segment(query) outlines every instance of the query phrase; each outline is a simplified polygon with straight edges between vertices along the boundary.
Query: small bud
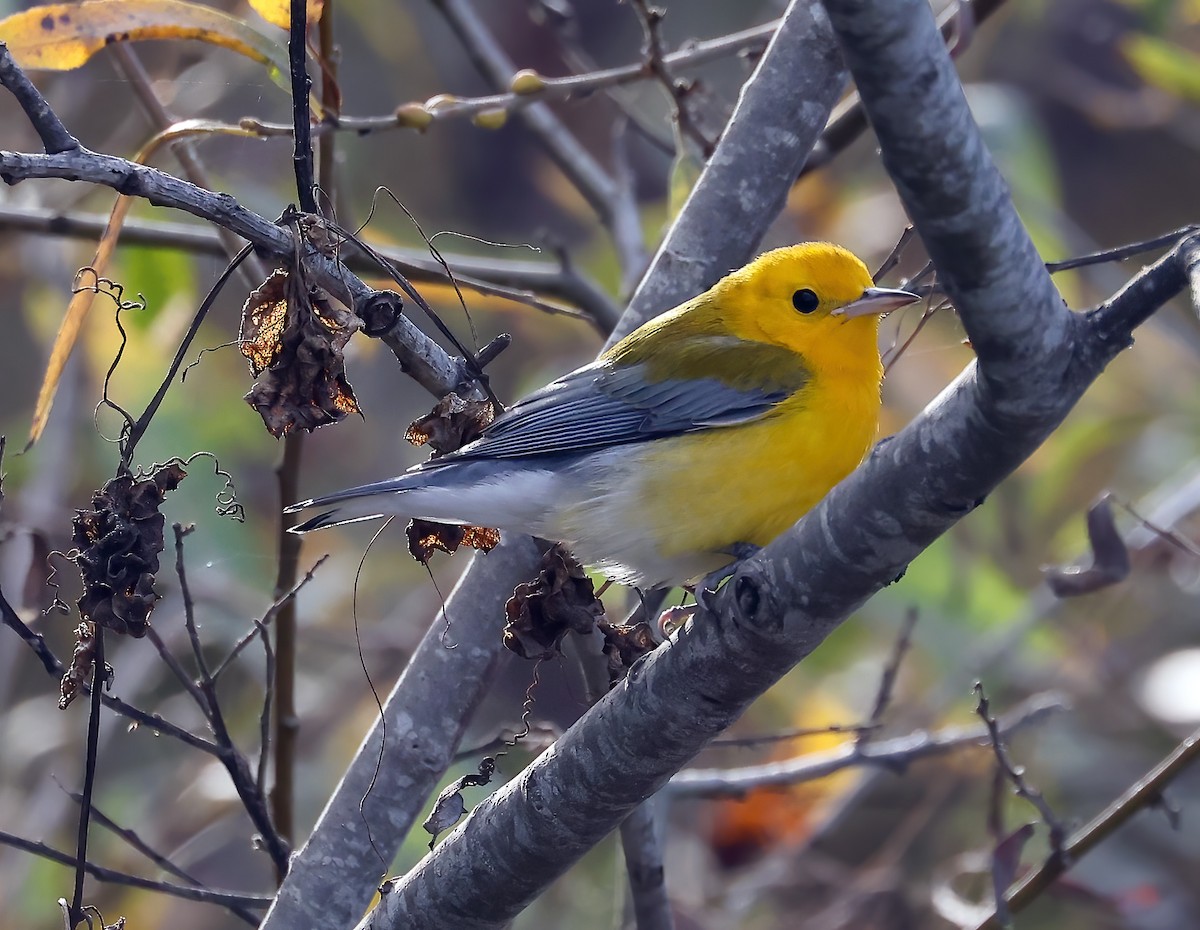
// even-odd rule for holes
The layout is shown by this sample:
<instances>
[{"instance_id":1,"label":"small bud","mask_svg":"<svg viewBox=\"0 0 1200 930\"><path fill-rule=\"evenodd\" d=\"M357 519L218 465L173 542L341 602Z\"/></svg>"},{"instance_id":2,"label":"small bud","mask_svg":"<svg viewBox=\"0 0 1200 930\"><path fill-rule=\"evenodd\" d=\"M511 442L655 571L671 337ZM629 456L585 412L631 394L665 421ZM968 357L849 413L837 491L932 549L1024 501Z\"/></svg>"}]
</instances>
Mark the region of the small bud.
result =
<instances>
[{"instance_id":1,"label":"small bud","mask_svg":"<svg viewBox=\"0 0 1200 930\"><path fill-rule=\"evenodd\" d=\"M397 107L394 113L399 126L423 130L428 127L433 120L432 114L420 103L410 102Z\"/></svg>"},{"instance_id":2,"label":"small bud","mask_svg":"<svg viewBox=\"0 0 1200 930\"><path fill-rule=\"evenodd\" d=\"M427 110L434 112L440 109L445 108L458 102L458 98L451 94L438 94L428 99L424 105Z\"/></svg>"},{"instance_id":3,"label":"small bud","mask_svg":"<svg viewBox=\"0 0 1200 930\"><path fill-rule=\"evenodd\" d=\"M481 111L472 117L472 122L476 127L492 130L500 129L507 121L508 111L503 108L494 108Z\"/></svg>"},{"instance_id":4,"label":"small bud","mask_svg":"<svg viewBox=\"0 0 1200 930\"><path fill-rule=\"evenodd\" d=\"M524 69L514 74L509 85L511 92L518 95L528 95L537 93L545 89L545 79L533 69Z\"/></svg>"}]
</instances>

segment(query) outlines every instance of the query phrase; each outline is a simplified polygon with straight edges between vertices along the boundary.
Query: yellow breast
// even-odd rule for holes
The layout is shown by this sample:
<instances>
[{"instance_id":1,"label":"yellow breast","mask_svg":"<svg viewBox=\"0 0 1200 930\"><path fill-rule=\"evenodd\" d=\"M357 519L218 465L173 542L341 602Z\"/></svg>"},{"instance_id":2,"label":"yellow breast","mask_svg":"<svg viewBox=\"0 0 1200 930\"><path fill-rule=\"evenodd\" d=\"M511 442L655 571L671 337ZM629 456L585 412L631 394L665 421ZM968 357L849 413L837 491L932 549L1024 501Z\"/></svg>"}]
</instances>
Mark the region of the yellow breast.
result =
<instances>
[{"instance_id":1,"label":"yellow breast","mask_svg":"<svg viewBox=\"0 0 1200 930\"><path fill-rule=\"evenodd\" d=\"M879 375L864 377L860 372L821 372L801 391L761 420L740 426L709 430L658 443L645 458L641 499L652 503L653 518L638 521L653 528L662 555L676 557L691 553L712 553L709 571L730 561L721 555L737 542L765 546L804 515L862 460L876 436L880 404Z\"/></svg>"}]
</instances>

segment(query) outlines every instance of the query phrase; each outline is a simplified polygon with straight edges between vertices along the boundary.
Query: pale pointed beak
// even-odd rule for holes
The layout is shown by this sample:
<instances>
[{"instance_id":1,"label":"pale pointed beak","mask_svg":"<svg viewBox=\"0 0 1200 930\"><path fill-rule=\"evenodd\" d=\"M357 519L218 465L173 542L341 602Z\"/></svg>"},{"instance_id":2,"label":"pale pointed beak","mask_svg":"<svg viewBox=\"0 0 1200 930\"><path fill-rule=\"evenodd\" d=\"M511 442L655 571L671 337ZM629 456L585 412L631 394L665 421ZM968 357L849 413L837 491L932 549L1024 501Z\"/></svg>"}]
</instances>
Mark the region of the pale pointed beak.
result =
<instances>
[{"instance_id":1,"label":"pale pointed beak","mask_svg":"<svg viewBox=\"0 0 1200 930\"><path fill-rule=\"evenodd\" d=\"M919 295L900 289L870 287L865 289L861 297L843 306L832 311L832 315L850 318L872 315L881 315L922 299Z\"/></svg>"}]
</instances>

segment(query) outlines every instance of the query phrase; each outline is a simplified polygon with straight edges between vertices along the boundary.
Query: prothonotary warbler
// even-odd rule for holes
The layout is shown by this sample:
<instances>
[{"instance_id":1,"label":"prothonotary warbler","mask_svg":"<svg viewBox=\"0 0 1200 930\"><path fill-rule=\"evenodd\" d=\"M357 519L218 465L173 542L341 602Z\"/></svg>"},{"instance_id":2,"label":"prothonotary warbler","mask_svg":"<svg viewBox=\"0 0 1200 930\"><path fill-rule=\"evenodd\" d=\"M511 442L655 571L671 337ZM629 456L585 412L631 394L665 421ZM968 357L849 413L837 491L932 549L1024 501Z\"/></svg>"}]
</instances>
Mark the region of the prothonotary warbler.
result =
<instances>
[{"instance_id":1,"label":"prothonotary warbler","mask_svg":"<svg viewBox=\"0 0 1200 930\"><path fill-rule=\"evenodd\" d=\"M876 435L883 370L877 344L879 315L919 299L907 291L874 287L866 266L848 250L824 242L774 249L719 281L709 290L639 328L589 364L558 379L511 406L467 446L388 479L298 503L287 510L333 507L293 528L297 532L389 515L494 527L562 542L581 560L621 583L651 588L693 581L728 565L754 547L764 546L793 524L861 461Z\"/></svg>"}]
</instances>

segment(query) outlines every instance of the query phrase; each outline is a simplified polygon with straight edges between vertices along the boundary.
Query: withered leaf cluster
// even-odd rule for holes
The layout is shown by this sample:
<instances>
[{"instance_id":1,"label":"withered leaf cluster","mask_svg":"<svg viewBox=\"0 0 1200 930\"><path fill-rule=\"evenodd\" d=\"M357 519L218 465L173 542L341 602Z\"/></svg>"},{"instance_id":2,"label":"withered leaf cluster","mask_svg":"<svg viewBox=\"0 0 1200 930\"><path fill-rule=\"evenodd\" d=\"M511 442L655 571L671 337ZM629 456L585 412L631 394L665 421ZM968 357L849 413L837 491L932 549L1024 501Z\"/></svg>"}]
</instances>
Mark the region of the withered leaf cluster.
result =
<instances>
[{"instance_id":1,"label":"withered leaf cluster","mask_svg":"<svg viewBox=\"0 0 1200 930\"><path fill-rule=\"evenodd\" d=\"M95 659L96 642L95 637L95 627L90 623L80 623L75 630L76 640L70 665L60 681L60 699L58 705L59 709L66 709L75 699L85 685L90 675ZM106 666L104 677L105 684L111 679L112 671L111 667Z\"/></svg>"},{"instance_id":2,"label":"withered leaf cluster","mask_svg":"<svg viewBox=\"0 0 1200 930\"><path fill-rule=\"evenodd\" d=\"M485 552L492 550L499 543L500 535L498 530L492 528L464 525L453 525L413 519L406 529L409 551L417 561L426 563L435 550L453 554L461 544Z\"/></svg>"},{"instance_id":3,"label":"withered leaf cluster","mask_svg":"<svg viewBox=\"0 0 1200 930\"><path fill-rule=\"evenodd\" d=\"M548 658L558 654L561 641L570 630L583 634L588 633L604 615L603 603L595 596L593 584L578 561L560 544L554 544L543 557L536 580L519 584L505 606L506 621L502 640L506 648L526 659Z\"/></svg>"},{"instance_id":4,"label":"withered leaf cluster","mask_svg":"<svg viewBox=\"0 0 1200 930\"><path fill-rule=\"evenodd\" d=\"M603 618L598 621L597 625L604 637L603 653L609 662L607 666L610 683L614 683L622 679L636 661L656 648L658 643L650 625L644 621L633 624L610 624Z\"/></svg>"},{"instance_id":5,"label":"withered leaf cluster","mask_svg":"<svg viewBox=\"0 0 1200 930\"><path fill-rule=\"evenodd\" d=\"M118 475L93 494L90 510L77 510L73 523L73 542L77 551L74 557L82 578L83 592L77 603L82 619L119 633L139 638L145 635L150 613L158 597L154 589L155 576L159 568L159 555L164 547L164 517L159 509L169 491L173 491L187 474L179 463L170 463L154 467L150 474Z\"/></svg>"},{"instance_id":6,"label":"withered leaf cluster","mask_svg":"<svg viewBox=\"0 0 1200 930\"><path fill-rule=\"evenodd\" d=\"M434 457L456 450L477 438L494 418L494 408L489 400L468 400L451 391L438 401L429 413L411 423L405 433L405 439L415 445L429 445L434 451ZM494 528L466 525L453 525L415 519L407 527L408 548L414 558L424 564L438 550L451 554L463 545L486 552L499 544L500 532Z\"/></svg>"},{"instance_id":7,"label":"withered leaf cluster","mask_svg":"<svg viewBox=\"0 0 1200 930\"><path fill-rule=\"evenodd\" d=\"M361 411L345 374L343 349L350 337L361 325L353 313L336 305L320 289L306 285L299 275L276 268L247 299L243 307L238 347L249 362L256 383L244 399L260 414L268 431L277 438L297 429L311 431Z\"/></svg>"},{"instance_id":8,"label":"withered leaf cluster","mask_svg":"<svg viewBox=\"0 0 1200 930\"><path fill-rule=\"evenodd\" d=\"M467 400L452 391L439 400L429 413L411 423L405 433L405 439L414 445L429 445L437 455L457 450L480 436L484 428L493 421L495 413L490 400Z\"/></svg>"}]
</instances>

